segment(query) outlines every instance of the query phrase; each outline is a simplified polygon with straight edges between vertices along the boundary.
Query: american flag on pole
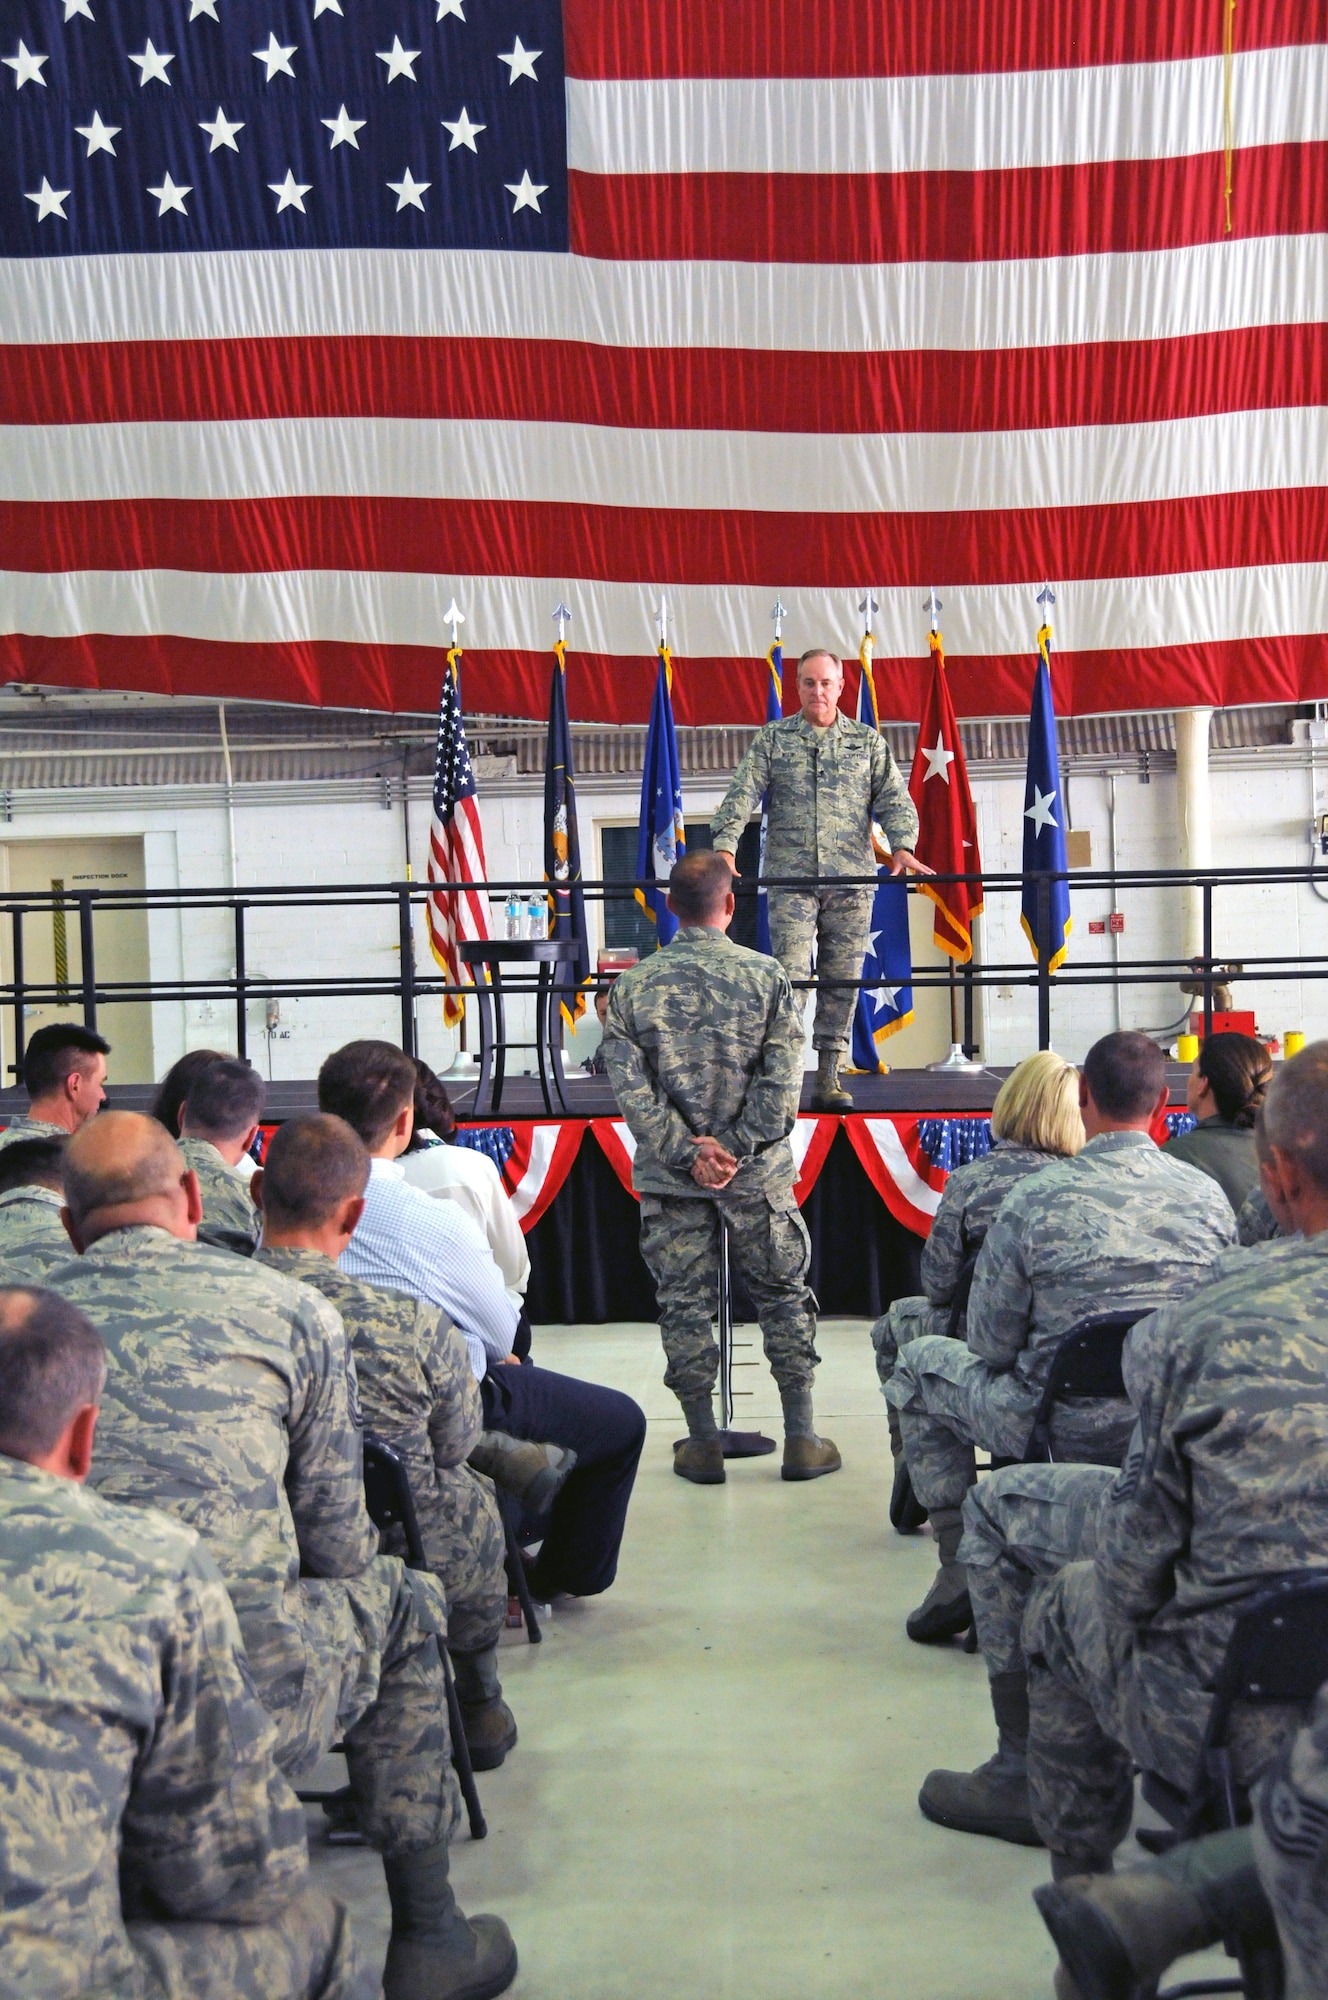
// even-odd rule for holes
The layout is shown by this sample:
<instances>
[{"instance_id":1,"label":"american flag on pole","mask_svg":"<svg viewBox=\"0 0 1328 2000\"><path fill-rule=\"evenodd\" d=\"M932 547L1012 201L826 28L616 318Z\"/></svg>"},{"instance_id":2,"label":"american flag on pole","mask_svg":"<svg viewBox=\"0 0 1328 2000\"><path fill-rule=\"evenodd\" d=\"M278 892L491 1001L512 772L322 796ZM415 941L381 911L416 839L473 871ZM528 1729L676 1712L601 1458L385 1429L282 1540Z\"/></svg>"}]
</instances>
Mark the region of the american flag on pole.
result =
<instances>
[{"instance_id":1,"label":"american flag on pole","mask_svg":"<svg viewBox=\"0 0 1328 2000\"><path fill-rule=\"evenodd\" d=\"M452 984L470 980L472 974L460 962L457 948L460 941L486 939L491 935L485 882L486 866L475 779L464 732L459 691L460 647L448 651L441 692L430 831L428 878L431 888L426 907L432 954ZM447 994L443 1007L444 1023L456 1026L464 1016L464 999ZM431 885L445 883L463 885L452 893L441 893Z\"/></svg>"},{"instance_id":2,"label":"american flag on pole","mask_svg":"<svg viewBox=\"0 0 1328 2000\"><path fill-rule=\"evenodd\" d=\"M1051 576L1060 598L1057 694L1063 712L1328 697L1328 0L1142 6L1104 0L198 0L4 0L0 34L0 673L39 682L430 709L442 675L441 610L453 593L472 610L486 708L537 717L545 705L549 592L578 606L577 717L634 723L650 706L654 594L670 597L679 723L760 721L768 673L747 649L776 587L789 607L784 643L857 651L854 587L875 579L878 682L889 719L918 718L929 674L915 647L917 592L934 581L947 601L951 688L959 715L1025 712L1027 583Z\"/></svg>"}]
</instances>

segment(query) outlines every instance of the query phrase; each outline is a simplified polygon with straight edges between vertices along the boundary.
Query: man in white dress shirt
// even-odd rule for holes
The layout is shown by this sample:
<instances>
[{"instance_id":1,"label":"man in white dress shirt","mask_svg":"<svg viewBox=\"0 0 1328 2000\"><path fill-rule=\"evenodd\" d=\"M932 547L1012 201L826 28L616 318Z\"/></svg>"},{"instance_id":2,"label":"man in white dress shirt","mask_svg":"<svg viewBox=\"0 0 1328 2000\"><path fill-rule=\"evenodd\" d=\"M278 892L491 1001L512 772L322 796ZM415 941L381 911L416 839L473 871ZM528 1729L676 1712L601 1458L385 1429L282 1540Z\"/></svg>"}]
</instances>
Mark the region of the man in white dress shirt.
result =
<instances>
[{"instance_id":1,"label":"man in white dress shirt","mask_svg":"<svg viewBox=\"0 0 1328 2000\"><path fill-rule=\"evenodd\" d=\"M329 1056L318 1076L319 1109L342 1117L360 1136L372 1157L364 1214L340 1263L350 1276L430 1300L447 1311L462 1333L481 1389L486 1429L563 1446L577 1453L577 1464L554 1500L529 1582L536 1596L594 1595L608 1588L614 1579L626 1514L646 1430L644 1414L631 1397L518 1361L512 1350L519 1317L483 1234L456 1204L437 1201L406 1181L400 1161L413 1133L416 1074L412 1059L389 1043L362 1039Z\"/></svg>"}]
</instances>

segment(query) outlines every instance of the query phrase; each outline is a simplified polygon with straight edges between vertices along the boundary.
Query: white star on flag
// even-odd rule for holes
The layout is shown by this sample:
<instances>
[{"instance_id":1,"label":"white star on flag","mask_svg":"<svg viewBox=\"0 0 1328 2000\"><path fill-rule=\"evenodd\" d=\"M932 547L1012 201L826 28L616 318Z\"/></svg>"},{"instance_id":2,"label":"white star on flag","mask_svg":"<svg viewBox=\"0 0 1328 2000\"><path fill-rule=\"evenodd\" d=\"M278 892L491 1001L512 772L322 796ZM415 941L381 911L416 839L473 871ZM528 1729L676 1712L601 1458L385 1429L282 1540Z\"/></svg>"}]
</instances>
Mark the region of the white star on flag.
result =
<instances>
[{"instance_id":1,"label":"white star on flag","mask_svg":"<svg viewBox=\"0 0 1328 2000\"><path fill-rule=\"evenodd\" d=\"M289 59L298 50L298 45L284 47L278 43L275 33L271 32L267 49L252 52L255 60L263 63L266 68L265 82L270 83L276 74L285 74L294 78L294 72Z\"/></svg>"},{"instance_id":2,"label":"white star on flag","mask_svg":"<svg viewBox=\"0 0 1328 2000\"><path fill-rule=\"evenodd\" d=\"M314 13L315 21L324 13L331 12L344 18L343 9L338 0L315 0Z\"/></svg>"},{"instance_id":3,"label":"white star on flag","mask_svg":"<svg viewBox=\"0 0 1328 2000\"><path fill-rule=\"evenodd\" d=\"M39 222L48 216L53 214L63 220L67 220L63 204L69 197L70 190L57 191L52 188L44 175L39 192L26 194L26 198L37 206Z\"/></svg>"},{"instance_id":4,"label":"white star on flag","mask_svg":"<svg viewBox=\"0 0 1328 2000\"><path fill-rule=\"evenodd\" d=\"M67 25L76 15L84 17L90 20L96 19L87 0L63 0L64 8L64 21Z\"/></svg>"},{"instance_id":5,"label":"white star on flag","mask_svg":"<svg viewBox=\"0 0 1328 2000\"><path fill-rule=\"evenodd\" d=\"M408 165L403 173L403 179L396 183L387 183L388 187L398 195L397 208L398 214L409 205L425 212L422 195L432 184L426 181L416 183L413 179Z\"/></svg>"},{"instance_id":6,"label":"white star on flag","mask_svg":"<svg viewBox=\"0 0 1328 2000\"><path fill-rule=\"evenodd\" d=\"M191 0L189 18L191 22L200 15L205 15L215 21L219 22L219 16L217 12L216 0Z\"/></svg>"},{"instance_id":7,"label":"white star on flag","mask_svg":"<svg viewBox=\"0 0 1328 2000\"><path fill-rule=\"evenodd\" d=\"M454 16L464 22L465 18L463 10L462 0L437 0L437 10L436 19L439 23L448 16Z\"/></svg>"},{"instance_id":8,"label":"white star on flag","mask_svg":"<svg viewBox=\"0 0 1328 2000\"><path fill-rule=\"evenodd\" d=\"M187 216L188 212L185 206L184 197L193 191L190 185L176 185L167 171L159 187L148 187L147 192L159 201L158 216L160 218L172 210Z\"/></svg>"},{"instance_id":9,"label":"white star on flag","mask_svg":"<svg viewBox=\"0 0 1328 2000\"><path fill-rule=\"evenodd\" d=\"M1025 810L1024 817L1033 820L1035 836L1039 835L1045 827L1058 827L1052 808L1057 797L1054 789L1043 795L1034 783L1034 804Z\"/></svg>"},{"instance_id":10,"label":"white star on flag","mask_svg":"<svg viewBox=\"0 0 1328 2000\"><path fill-rule=\"evenodd\" d=\"M87 140L87 157L91 158L96 152L103 151L115 156L115 149L111 142L112 138L120 132L122 128L106 126L101 119L99 112L94 111L91 123L87 126L75 128L76 133Z\"/></svg>"},{"instance_id":11,"label":"white star on flag","mask_svg":"<svg viewBox=\"0 0 1328 2000\"><path fill-rule=\"evenodd\" d=\"M456 121L441 121L443 127L452 135L448 151L455 150L459 147L466 147L476 154L475 136L487 129L487 125L474 123L470 120L467 108L463 106Z\"/></svg>"},{"instance_id":12,"label":"white star on flag","mask_svg":"<svg viewBox=\"0 0 1328 2000\"><path fill-rule=\"evenodd\" d=\"M387 65L389 83L404 74L410 81L417 81L412 65L421 52L403 49L399 36L395 36L391 50L386 52L376 52L379 59Z\"/></svg>"},{"instance_id":13,"label":"white star on flag","mask_svg":"<svg viewBox=\"0 0 1328 2000\"><path fill-rule=\"evenodd\" d=\"M36 81L46 88L45 80L41 75L41 68L50 58L44 54L36 54L29 51L21 39L15 56L3 59L4 64L15 72L17 89L21 89L28 81Z\"/></svg>"},{"instance_id":14,"label":"white star on flag","mask_svg":"<svg viewBox=\"0 0 1328 2000\"><path fill-rule=\"evenodd\" d=\"M898 1011L898 1001L899 987L880 986L874 989L880 1004L894 1011Z\"/></svg>"},{"instance_id":15,"label":"white star on flag","mask_svg":"<svg viewBox=\"0 0 1328 2000\"><path fill-rule=\"evenodd\" d=\"M175 59L173 54L156 51L150 38L145 41L145 49L140 55L129 55L129 61L140 68L140 89L149 81L158 79L170 87L170 80L165 67Z\"/></svg>"},{"instance_id":16,"label":"white star on flag","mask_svg":"<svg viewBox=\"0 0 1328 2000\"><path fill-rule=\"evenodd\" d=\"M355 150L359 150L358 139L354 136L368 121L351 119L343 102L335 119L322 119L322 123L333 135L330 144L330 150L342 143L349 143Z\"/></svg>"},{"instance_id":17,"label":"white star on flag","mask_svg":"<svg viewBox=\"0 0 1328 2000\"><path fill-rule=\"evenodd\" d=\"M508 54L499 54L497 59L509 66L509 85L514 84L519 77L526 76L538 82L534 66L536 59L541 56L542 50L536 49L526 50L519 37L514 37L514 49Z\"/></svg>"},{"instance_id":18,"label":"white star on flag","mask_svg":"<svg viewBox=\"0 0 1328 2000\"><path fill-rule=\"evenodd\" d=\"M537 213L542 213L538 197L547 191L547 184L533 184L528 169L523 172L522 181L518 184L505 184L506 190L514 196L513 215L525 208L531 208Z\"/></svg>"},{"instance_id":19,"label":"white star on flag","mask_svg":"<svg viewBox=\"0 0 1328 2000\"><path fill-rule=\"evenodd\" d=\"M939 733L934 747L922 746L922 753L929 765L923 783L938 775L948 785L950 781L948 766L954 761L955 753L949 752L944 745L943 736Z\"/></svg>"},{"instance_id":20,"label":"white star on flag","mask_svg":"<svg viewBox=\"0 0 1328 2000\"><path fill-rule=\"evenodd\" d=\"M293 172L289 167L284 182L279 184L268 184L269 190L277 196L277 213L279 214L289 207L294 207L302 213L306 213L302 197L311 190L312 184L300 184L296 182Z\"/></svg>"},{"instance_id":21,"label":"white star on flag","mask_svg":"<svg viewBox=\"0 0 1328 2000\"><path fill-rule=\"evenodd\" d=\"M211 143L209 149L210 154L223 147L239 152L234 135L244 128L244 121L233 122L226 119L223 109L219 105L214 121L199 121L199 128L210 136Z\"/></svg>"}]
</instances>

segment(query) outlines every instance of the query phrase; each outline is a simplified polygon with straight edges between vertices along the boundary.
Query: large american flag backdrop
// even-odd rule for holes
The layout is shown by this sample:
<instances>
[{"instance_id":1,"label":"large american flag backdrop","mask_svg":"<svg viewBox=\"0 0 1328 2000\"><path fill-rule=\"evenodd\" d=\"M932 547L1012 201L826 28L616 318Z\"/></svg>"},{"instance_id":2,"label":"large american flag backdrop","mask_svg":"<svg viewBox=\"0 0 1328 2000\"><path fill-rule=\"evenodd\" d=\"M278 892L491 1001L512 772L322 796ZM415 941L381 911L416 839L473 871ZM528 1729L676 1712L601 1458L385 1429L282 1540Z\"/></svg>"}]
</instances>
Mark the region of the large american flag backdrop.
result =
<instances>
[{"instance_id":1,"label":"large american flag backdrop","mask_svg":"<svg viewBox=\"0 0 1328 2000\"><path fill-rule=\"evenodd\" d=\"M926 590L942 591L955 707L969 715L1026 709L1040 584L1057 589L1056 701L1060 713L1328 695L1328 0L1190 0L415 0L3 0L0 82L0 668L21 680L425 710L436 703L447 647L441 611L453 595L468 614L467 706L542 715L554 602L572 607L569 707L576 718L645 720L660 592L669 599L679 721L760 721L770 603L783 597L789 650L823 638L854 656L863 589L877 595L876 680L883 717L917 716L926 682Z\"/></svg>"}]
</instances>

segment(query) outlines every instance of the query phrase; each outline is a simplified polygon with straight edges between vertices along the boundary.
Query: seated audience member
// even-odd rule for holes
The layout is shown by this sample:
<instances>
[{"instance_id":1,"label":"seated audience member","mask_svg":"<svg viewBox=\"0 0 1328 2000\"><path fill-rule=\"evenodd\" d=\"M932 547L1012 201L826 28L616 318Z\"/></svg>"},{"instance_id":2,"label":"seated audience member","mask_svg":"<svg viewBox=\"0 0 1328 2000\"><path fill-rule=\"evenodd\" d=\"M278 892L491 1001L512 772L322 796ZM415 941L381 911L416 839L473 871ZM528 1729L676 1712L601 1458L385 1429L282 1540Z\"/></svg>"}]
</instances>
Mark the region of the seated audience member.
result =
<instances>
[{"instance_id":1,"label":"seated audience member","mask_svg":"<svg viewBox=\"0 0 1328 2000\"><path fill-rule=\"evenodd\" d=\"M1028 1176L1042 1171L1053 1159L1075 1156L1085 1143L1075 1068L1047 1049L1023 1060L1002 1083L991 1112L991 1151L954 1169L948 1176L921 1257L922 1296L897 1298L870 1331L882 1388L892 1374L899 1346L923 1334L948 1332L951 1305L963 1267L976 1252L1007 1193ZM902 1452L897 1413L888 1406L892 1454L898 1459Z\"/></svg>"},{"instance_id":2,"label":"seated audience member","mask_svg":"<svg viewBox=\"0 0 1328 2000\"><path fill-rule=\"evenodd\" d=\"M480 1395L463 1340L444 1312L410 1295L374 1288L346 1275L336 1266L361 1216L370 1160L363 1143L343 1120L319 1113L285 1121L274 1135L255 1183L263 1218L263 1243L256 1261L320 1291L337 1310L351 1343L366 1430L398 1451L406 1465L429 1566L443 1584L448 1606L448 1643L473 1767L496 1768L518 1738L498 1677L497 1650L507 1608L504 1528L492 1490L465 1462L483 1427Z\"/></svg>"},{"instance_id":3,"label":"seated audience member","mask_svg":"<svg viewBox=\"0 0 1328 2000\"><path fill-rule=\"evenodd\" d=\"M1149 1136L1149 1125L1168 1095L1162 1051L1142 1034L1119 1031L1100 1040L1087 1054L1080 1081L1080 1104L1087 1140L1080 1154L1047 1167L1006 1196L979 1253L969 1304L966 1345L928 1334L903 1346L885 1395L898 1412L913 1492L931 1517L942 1565L924 1604L908 1619L908 1635L923 1643L946 1639L966 1629L972 1618L966 1573L958 1556L964 1496L975 1479L974 1445L1008 1457L1022 1457L1057 1344L1084 1317L1114 1309L1149 1308L1192 1289L1234 1238L1234 1218L1222 1190L1207 1176L1166 1158ZM1119 1466L1134 1418L1127 1402L1062 1404L1053 1434L1057 1458Z\"/></svg>"},{"instance_id":4,"label":"seated audience member","mask_svg":"<svg viewBox=\"0 0 1328 2000\"><path fill-rule=\"evenodd\" d=\"M75 1023L54 1023L36 1031L28 1041L21 1066L22 1079L29 1096L29 1111L12 1118L0 1136L0 1149L25 1137L68 1137L94 1117L103 1104L110 1044L95 1032Z\"/></svg>"},{"instance_id":5,"label":"seated audience member","mask_svg":"<svg viewBox=\"0 0 1328 2000\"><path fill-rule=\"evenodd\" d=\"M399 1161L413 1132L415 1072L411 1059L387 1042L353 1042L326 1059L318 1078L320 1108L344 1118L363 1140L373 1158L364 1214L340 1263L350 1276L423 1298L443 1308L462 1331L481 1390L487 1431L565 1446L579 1459L552 1503L538 1559L531 1570L531 1588L538 1596L597 1594L611 1586L645 1431L645 1417L634 1400L612 1390L518 1362L510 1349L518 1318L483 1235L454 1204L436 1201L404 1181Z\"/></svg>"},{"instance_id":6,"label":"seated audience member","mask_svg":"<svg viewBox=\"0 0 1328 2000\"><path fill-rule=\"evenodd\" d=\"M196 1077L213 1062L234 1060L227 1052L209 1049L195 1049L188 1052L173 1064L159 1083L151 1114L177 1142L181 1134L181 1119L189 1089Z\"/></svg>"},{"instance_id":7,"label":"seated audience member","mask_svg":"<svg viewBox=\"0 0 1328 2000\"><path fill-rule=\"evenodd\" d=\"M11 1283L40 1283L45 1269L69 1260L70 1242L61 1219L63 1200L62 1166L66 1139L62 1136L23 1138L0 1150L0 1281Z\"/></svg>"},{"instance_id":8,"label":"seated audience member","mask_svg":"<svg viewBox=\"0 0 1328 2000\"><path fill-rule=\"evenodd\" d=\"M1272 1059L1264 1045L1251 1036L1235 1033L1220 1033L1205 1039L1187 1081L1187 1107L1199 1119L1196 1127L1165 1142L1166 1155L1196 1167L1217 1181L1237 1214L1260 1179L1252 1129L1273 1071Z\"/></svg>"},{"instance_id":9,"label":"seated audience member","mask_svg":"<svg viewBox=\"0 0 1328 2000\"><path fill-rule=\"evenodd\" d=\"M530 1263L525 1240L496 1166L488 1156L472 1148L455 1143L456 1121L445 1085L428 1066L416 1058L415 1121L411 1141L400 1162L405 1182L434 1197L452 1201L475 1222L488 1243L509 1298L521 1314L530 1276ZM443 1143L427 1143L430 1133Z\"/></svg>"},{"instance_id":10,"label":"seated audience member","mask_svg":"<svg viewBox=\"0 0 1328 2000\"><path fill-rule=\"evenodd\" d=\"M358 1962L344 1912L310 1882L303 1810L274 1761L275 1728L256 1699L233 1610L218 1572L195 1532L153 1509L117 1507L85 1489L106 1366L100 1337L82 1312L47 1290L0 1289L0 1698L4 1710L0 1859L0 1982L8 1995L149 1994L168 2000L228 2000L261 1994L299 2000L368 2000L378 1987Z\"/></svg>"},{"instance_id":11,"label":"seated audience member","mask_svg":"<svg viewBox=\"0 0 1328 2000\"><path fill-rule=\"evenodd\" d=\"M247 1062L225 1058L202 1067L191 1081L181 1113L181 1153L197 1177L204 1212L197 1239L210 1246L251 1257L258 1242L259 1220L248 1186L255 1167L249 1152L257 1136L266 1092L265 1082L257 1070Z\"/></svg>"},{"instance_id":12,"label":"seated audience member","mask_svg":"<svg viewBox=\"0 0 1328 2000\"><path fill-rule=\"evenodd\" d=\"M354 1367L340 1318L318 1292L195 1240L201 1209L196 1178L160 1124L132 1113L108 1113L71 1140L65 1163L66 1217L80 1258L49 1273L51 1285L100 1327L110 1365L91 1483L107 1499L158 1507L197 1528L231 1592L258 1694L277 1727L277 1763L289 1777L305 1772L337 1741L343 1744L360 1830L382 1855L393 1918L383 1989L388 2000L468 2000L505 1990L517 1967L511 1937L498 1918L463 1919L448 1884L448 1843L459 1818L439 1639L445 1629L446 1601L437 1580L382 1554L364 1501L361 1433Z\"/></svg>"},{"instance_id":13,"label":"seated audience member","mask_svg":"<svg viewBox=\"0 0 1328 2000\"><path fill-rule=\"evenodd\" d=\"M1135 1764L1183 1791L1193 1782L1216 1678L1240 1603L1278 1575L1321 1567L1328 1542L1328 1087L1328 1043L1320 1042L1286 1064L1269 1088L1259 1127L1260 1155L1298 1236L1230 1259L1216 1280L1158 1313L1150 1335L1155 1367L1128 1457L1101 1505L1093 1560L1072 1563L1034 1590L1021 1635L1029 1666L1028 1772L1034 1823L1052 1854L1054 1874L1106 1872L1131 1820ZM1268 1717L1247 1709L1232 1737L1237 1781L1252 1783L1279 1746Z\"/></svg>"}]
</instances>

